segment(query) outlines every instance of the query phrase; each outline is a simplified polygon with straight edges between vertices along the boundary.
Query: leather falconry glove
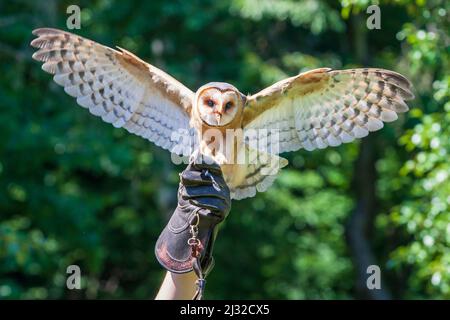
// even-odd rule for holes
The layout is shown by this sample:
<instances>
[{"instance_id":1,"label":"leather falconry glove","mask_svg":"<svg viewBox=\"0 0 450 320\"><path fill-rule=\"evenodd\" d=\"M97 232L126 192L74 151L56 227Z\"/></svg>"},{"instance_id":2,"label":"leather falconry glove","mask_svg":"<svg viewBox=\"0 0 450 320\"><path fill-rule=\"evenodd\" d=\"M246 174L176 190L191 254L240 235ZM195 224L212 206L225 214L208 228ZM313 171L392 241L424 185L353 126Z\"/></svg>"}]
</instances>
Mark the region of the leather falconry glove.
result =
<instances>
[{"instance_id":1,"label":"leather falconry glove","mask_svg":"<svg viewBox=\"0 0 450 320\"><path fill-rule=\"evenodd\" d=\"M193 299L201 299L206 281L205 278L214 265L212 254L214 244L218 229L218 224L226 218L230 210L231 205L230 192L226 184L219 166L211 158L197 154L186 168L180 175L180 182L178 192L178 205L168 223L157 240L155 248L155 254L160 264L170 272L179 273L186 273L194 270L198 278L197 283L197 291Z\"/></svg>"}]
</instances>

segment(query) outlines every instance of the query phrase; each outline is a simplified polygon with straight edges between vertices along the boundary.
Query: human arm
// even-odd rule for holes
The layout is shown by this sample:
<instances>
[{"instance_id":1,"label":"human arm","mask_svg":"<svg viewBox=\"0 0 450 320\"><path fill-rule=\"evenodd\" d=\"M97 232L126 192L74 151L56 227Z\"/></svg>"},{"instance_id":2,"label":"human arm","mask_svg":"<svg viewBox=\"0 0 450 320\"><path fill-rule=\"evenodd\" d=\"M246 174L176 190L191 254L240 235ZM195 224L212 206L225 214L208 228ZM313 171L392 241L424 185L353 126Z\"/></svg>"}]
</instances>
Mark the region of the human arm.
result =
<instances>
[{"instance_id":1,"label":"human arm","mask_svg":"<svg viewBox=\"0 0 450 320\"><path fill-rule=\"evenodd\" d=\"M186 297L192 287L192 283L197 284L197 291L192 296L196 299L201 299L205 283L205 277L212 268L214 264L212 252L219 225L229 213L231 203L229 189L225 182L219 166L210 159L196 156L180 176L180 183L178 193L178 205L168 223L162 232L155 246L155 254L159 262L170 273L167 273L157 298L176 299Z\"/></svg>"},{"instance_id":2,"label":"human arm","mask_svg":"<svg viewBox=\"0 0 450 320\"><path fill-rule=\"evenodd\" d=\"M194 295L196 291L196 283L197 277L193 271L187 273L181 274L174 273L167 271L165 277L157 295L155 300L190 300Z\"/></svg>"}]
</instances>

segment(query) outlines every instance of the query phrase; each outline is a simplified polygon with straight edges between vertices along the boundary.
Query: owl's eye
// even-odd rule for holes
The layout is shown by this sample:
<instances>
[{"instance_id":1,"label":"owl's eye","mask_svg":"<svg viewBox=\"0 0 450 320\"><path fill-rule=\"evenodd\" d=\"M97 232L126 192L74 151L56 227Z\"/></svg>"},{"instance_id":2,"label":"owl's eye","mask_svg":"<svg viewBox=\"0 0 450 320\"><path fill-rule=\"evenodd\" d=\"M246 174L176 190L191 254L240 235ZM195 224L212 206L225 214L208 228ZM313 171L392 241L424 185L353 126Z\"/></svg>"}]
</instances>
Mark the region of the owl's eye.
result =
<instances>
[{"instance_id":1,"label":"owl's eye","mask_svg":"<svg viewBox=\"0 0 450 320\"><path fill-rule=\"evenodd\" d=\"M227 102L225 106L225 109L228 110L233 106L233 103L231 102Z\"/></svg>"},{"instance_id":2,"label":"owl's eye","mask_svg":"<svg viewBox=\"0 0 450 320\"><path fill-rule=\"evenodd\" d=\"M214 105L214 101L210 99L209 98L206 102L209 107L213 107Z\"/></svg>"}]
</instances>

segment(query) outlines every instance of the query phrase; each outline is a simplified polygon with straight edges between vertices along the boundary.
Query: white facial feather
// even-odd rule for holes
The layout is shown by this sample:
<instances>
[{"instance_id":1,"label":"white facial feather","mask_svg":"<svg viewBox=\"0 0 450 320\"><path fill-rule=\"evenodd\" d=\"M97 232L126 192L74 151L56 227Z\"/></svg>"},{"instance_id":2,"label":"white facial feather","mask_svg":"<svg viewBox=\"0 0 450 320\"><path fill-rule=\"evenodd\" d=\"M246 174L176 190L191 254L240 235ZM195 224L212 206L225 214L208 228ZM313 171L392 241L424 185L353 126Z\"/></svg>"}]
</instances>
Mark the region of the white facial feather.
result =
<instances>
[{"instance_id":1,"label":"white facial feather","mask_svg":"<svg viewBox=\"0 0 450 320\"><path fill-rule=\"evenodd\" d=\"M237 93L230 90L223 92L215 88L207 88L199 96L196 105L201 119L210 126L218 127L219 126L224 126L230 123L235 117L238 111L239 105L239 99Z\"/></svg>"}]
</instances>

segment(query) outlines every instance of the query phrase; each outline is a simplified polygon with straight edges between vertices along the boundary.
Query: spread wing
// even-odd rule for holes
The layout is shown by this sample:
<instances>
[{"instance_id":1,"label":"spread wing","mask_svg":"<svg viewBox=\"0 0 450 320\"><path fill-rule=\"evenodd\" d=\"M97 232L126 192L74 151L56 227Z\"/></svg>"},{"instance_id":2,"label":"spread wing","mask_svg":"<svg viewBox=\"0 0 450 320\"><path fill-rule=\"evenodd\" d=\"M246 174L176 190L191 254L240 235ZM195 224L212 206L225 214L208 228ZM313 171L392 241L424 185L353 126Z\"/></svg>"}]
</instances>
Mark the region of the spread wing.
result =
<instances>
[{"instance_id":1,"label":"spread wing","mask_svg":"<svg viewBox=\"0 0 450 320\"><path fill-rule=\"evenodd\" d=\"M255 147L274 153L293 151L303 148L307 150L321 149L330 146L336 146L367 136L369 132L378 130L383 127L383 122L390 122L397 119L397 113L407 112L408 108L405 102L414 98L411 83L403 76L392 71L371 68L367 69L333 70L326 68L320 68L280 81L256 94L248 97L244 113L243 126L246 133L256 129L267 129L274 134L261 138L259 134L251 133L247 134L250 143Z\"/></svg>"},{"instance_id":2,"label":"spread wing","mask_svg":"<svg viewBox=\"0 0 450 320\"><path fill-rule=\"evenodd\" d=\"M151 141L157 145L171 151L177 142L172 140L171 136L174 131L189 130L189 121L194 93L169 75L157 68L143 61L131 53L123 49L116 50L70 33L55 29L43 28L34 30L33 34L37 36L30 45L40 49L32 55L34 59L44 62L42 69L49 73L54 74L54 81L64 87L65 92L76 98L78 104L105 121Z\"/></svg>"}]
</instances>

